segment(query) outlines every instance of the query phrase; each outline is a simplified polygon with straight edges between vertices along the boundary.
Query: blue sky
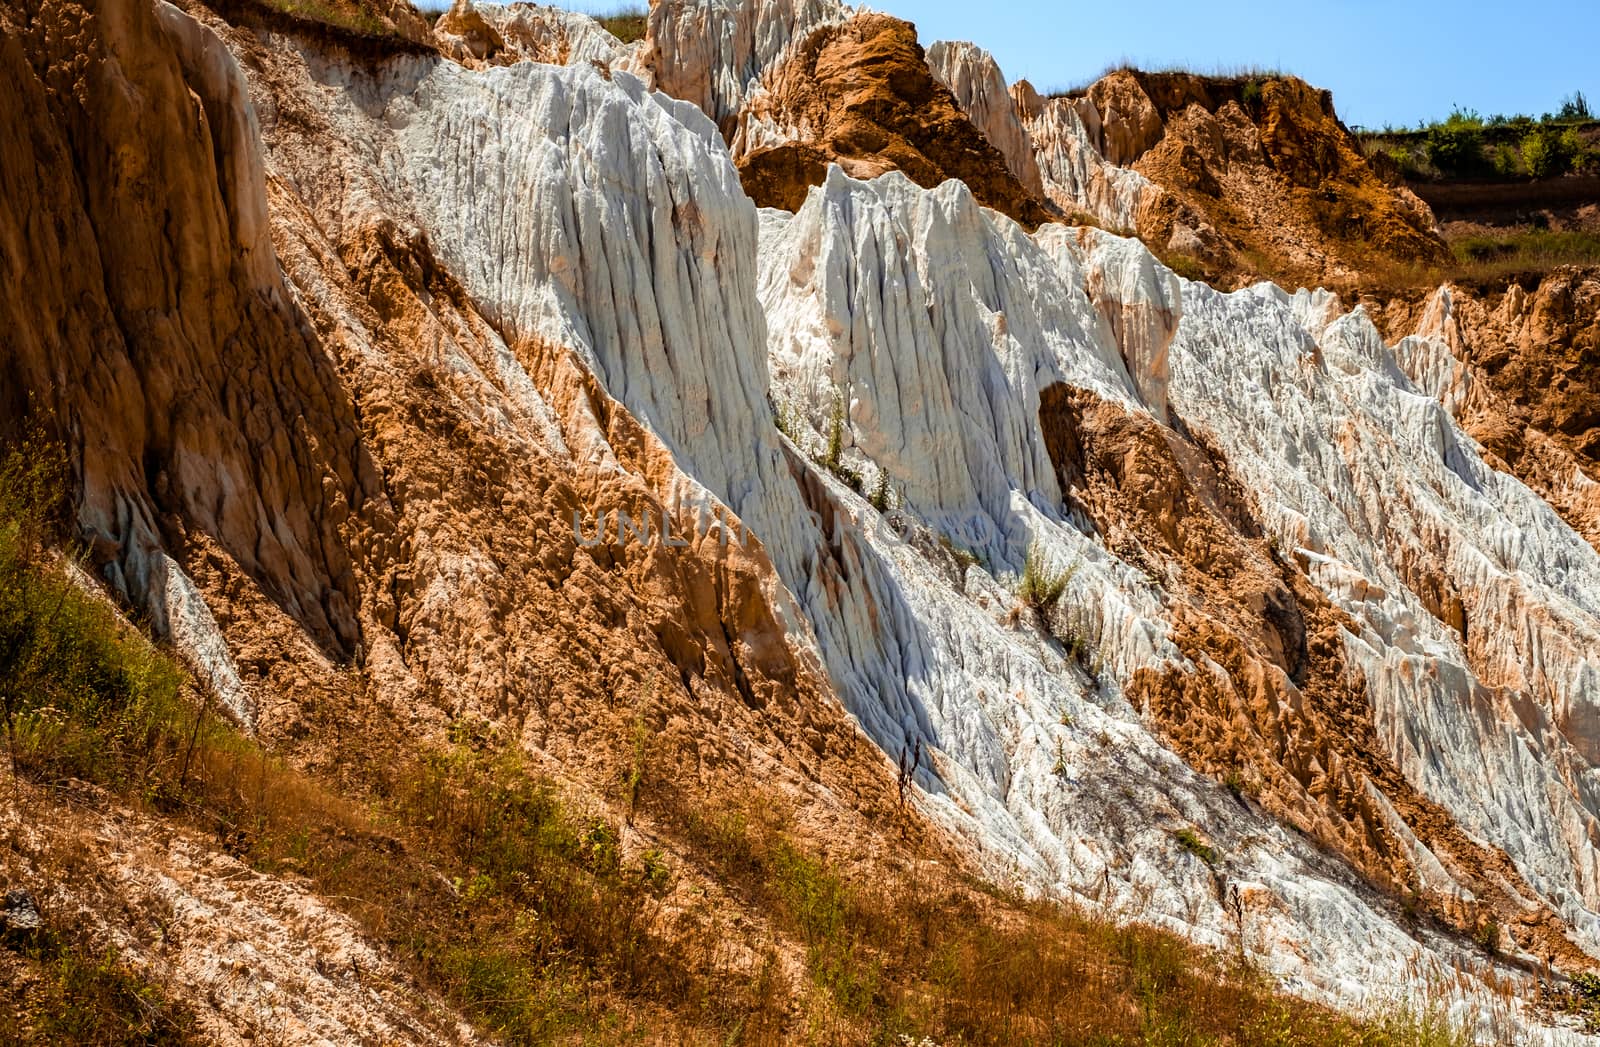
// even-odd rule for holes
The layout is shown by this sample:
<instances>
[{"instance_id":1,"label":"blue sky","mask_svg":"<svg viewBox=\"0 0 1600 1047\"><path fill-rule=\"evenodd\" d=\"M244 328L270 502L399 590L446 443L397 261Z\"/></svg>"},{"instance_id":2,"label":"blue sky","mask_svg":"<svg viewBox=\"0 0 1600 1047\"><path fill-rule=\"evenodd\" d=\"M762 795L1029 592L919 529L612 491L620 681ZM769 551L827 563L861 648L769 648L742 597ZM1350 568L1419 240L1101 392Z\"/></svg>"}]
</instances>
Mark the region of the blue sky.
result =
<instances>
[{"instance_id":1,"label":"blue sky","mask_svg":"<svg viewBox=\"0 0 1600 1047\"><path fill-rule=\"evenodd\" d=\"M1252 0L1147 0L1138 4L1099 3L1063 4L1044 0L974 3L957 0L873 0L869 5L915 22L924 44L940 38L970 39L993 52L1009 80L1027 76L1039 89L1080 83L1126 57L1147 68L1181 63L1201 69L1250 65L1279 68L1334 91L1336 105L1347 124L1411 124L1424 117L1443 116L1456 104L1489 114L1554 110L1562 97L1580 88L1593 102L1600 102L1600 8L1596 0L1527 0L1506 5L1467 0L1450 3L1397 0L1325 0L1317 4Z\"/></svg>"},{"instance_id":2,"label":"blue sky","mask_svg":"<svg viewBox=\"0 0 1600 1047\"><path fill-rule=\"evenodd\" d=\"M1473 0L1323 0L1317 4L1232 0L1148 0L1135 4L1096 2L1065 5L1047 0L867 0L870 6L915 22L924 45L940 38L971 40L993 52L1009 80L1025 76L1041 89L1074 85L1125 58L1148 67L1182 64L1204 69L1250 65L1281 68L1334 91L1336 104L1346 123L1376 126L1445 116L1454 104L1490 113L1540 112L1556 109L1561 98L1580 88L1600 110L1600 3L1595 0L1524 0L1506 5ZM577 10L614 10L622 4L605 0L567 0Z\"/></svg>"}]
</instances>

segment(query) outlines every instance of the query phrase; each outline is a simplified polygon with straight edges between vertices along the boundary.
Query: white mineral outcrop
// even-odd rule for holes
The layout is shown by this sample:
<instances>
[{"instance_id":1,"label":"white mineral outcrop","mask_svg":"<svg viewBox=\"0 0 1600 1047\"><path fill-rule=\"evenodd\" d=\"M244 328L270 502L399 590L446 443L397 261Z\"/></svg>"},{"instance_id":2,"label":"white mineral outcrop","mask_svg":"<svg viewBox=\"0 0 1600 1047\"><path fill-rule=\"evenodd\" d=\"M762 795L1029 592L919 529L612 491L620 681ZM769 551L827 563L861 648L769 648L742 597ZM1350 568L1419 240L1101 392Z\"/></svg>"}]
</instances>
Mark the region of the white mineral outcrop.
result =
<instances>
[{"instance_id":1,"label":"white mineral outcrop","mask_svg":"<svg viewBox=\"0 0 1600 1047\"><path fill-rule=\"evenodd\" d=\"M951 91L960 106L974 124L1003 155L1011 172L1028 192L1043 196L1044 189L1033 145L1018 113L1001 70L989 52L968 42L937 41L926 48L927 64L935 77Z\"/></svg>"},{"instance_id":2,"label":"white mineral outcrop","mask_svg":"<svg viewBox=\"0 0 1600 1047\"><path fill-rule=\"evenodd\" d=\"M702 4L669 0L651 5L648 35L650 46L641 61L656 88L696 104L720 126L736 114L767 71L779 63L789 49L819 27L848 19L853 9L837 0L765 0L756 4L743 0L708 0Z\"/></svg>"},{"instance_id":3,"label":"white mineral outcrop","mask_svg":"<svg viewBox=\"0 0 1600 1047\"><path fill-rule=\"evenodd\" d=\"M591 62L608 64L620 61L638 47L623 45L591 16L557 7L530 3L507 4L484 3L470 6L498 36L504 49L504 58L564 65ZM459 0L458 6L468 4L470 0Z\"/></svg>"},{"instance_id":4,"label":"white mineral outcrop","mask_svg":"<svg viewBox=\"0 0 1600 1047\"><path fill-rule=\"evenodd\" d=\"M1035 152L1046 198L1066 213L1084 212L1108 228L1130 232L1136 228L1140 207L1159 197L1163 190L1137 171L1111 163L1103 156L1098 145L1098 112L1084 99L1080 105L1069 99L1042 98L1027 81L1020 81L1010 89ZM1094 126L1085 124L1086 114Z\"/></svg>"},{"instance_id":5,"label":"white mineral outcrop","mask_svg":"<svg viewBox=\"0 0 1600 1047\"><path fill-rule=\"evenodd\" d=\"M421 58L390 61L375 78L307 63L304 85L347 133L332 170L302 175L351 224L381 216L418 231L500 333L508 358L537 343L574 348L605 390L658 436L682 469L679 497L712 493L760 535L783 584L795 640L814 649L841 699L892 759L922 741L928 807L971 843L993 875L1175 928L1211 945L1239 944L1302 993L1360 1008L1459 965L1463 1006L1480 1000L1489 961L1427 932L1413 932L1346 868L1181 763L1121 696L1121 683L1139 668L1191 667L1172 643L1162 580L1116 558L1064 505L1037 421L1041 392L1058 382L1208 433L1258 498L1262 519L1360 629L1346 637L1386 745L1414 783L1491 846L1504 847L1531 887L1597 951L1593 710L1600 634L1600 566L1594 552L1523 486L1487 467L1437 400L1438 382L1419 387L1366 319L1327 296L1256 288L1227 295L1176 279L1138 243L1097 231L1045 226L1036 236L977 204L959 182L924 191L897 173L861 183L834 169L796 215L757 211L743 193L715 122L736 114L754 79L800 33L844 11L822 3L656 5L654 75L705 108L652 92L627 72L525 63L477 71ZM1031 551L1074 571L1067 596L1087 664L1018 615L1009 587ZM1124 217L1133 208L1096 157L1076 109L1047 105L1067 129L1062 164L1040 163L1045 178ZM1447 578L1466 608L1466 639L1431 615L1405 581L1422 568ZM568 454L582 468L607 469L610 448L554 444L532 391L527 412L504 423L528 428L530 453ZM890 515L805 458L838 446L836 468L888 493ZM1195 826L1224 857L1214 870L1174 838Z\"/></svg>"}]
</instances>

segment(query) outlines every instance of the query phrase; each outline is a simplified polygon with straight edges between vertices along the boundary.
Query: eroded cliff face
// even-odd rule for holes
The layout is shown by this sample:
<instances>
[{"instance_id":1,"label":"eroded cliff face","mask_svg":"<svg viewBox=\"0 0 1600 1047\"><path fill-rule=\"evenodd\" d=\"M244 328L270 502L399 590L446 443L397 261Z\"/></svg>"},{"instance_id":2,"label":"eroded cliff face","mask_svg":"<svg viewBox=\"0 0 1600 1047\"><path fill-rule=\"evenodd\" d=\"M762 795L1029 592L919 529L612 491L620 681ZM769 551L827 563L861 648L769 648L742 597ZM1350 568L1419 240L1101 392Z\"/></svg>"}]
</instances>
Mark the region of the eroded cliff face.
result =
<instances>
[{"instance_id":1,"label":"eroded cliff face","mask_svg":"<svg viewBox=\"0 0 1600 1047\"><path fill-rule=\"evenodd\" d=\"M976 649L942 652L967 677L923 679L937 743L1004 798L1010 815L1047 868L1092 898L1124 876L1136 892L1143 877L1100 849L1121 833L1079 822L1120 774L1097 761L1134 748L1128 736L1096 735L1095 705L1131 700L1150 730L1269 810L1465 930L1493 920L1534 953L1580 963L1594 926L1586 905L1566 901L1592 881L1591 803L1585 782L1588 744L1582 718L1596 620L1567 569L1595 570L1588 546L1520 485L1480 463L1438 407L1428 411L1363 313L1342 315L1336 299L1261 289L1229 295L1183 282L1180 307L1163 271L1130 241L1053 229L999 248L953 204L903 200L884 177L875 193L841 180L789 222L762 289L774 327L774 376L822 446L832 401L849 404L845 462L871 488L879 468L921 526L975 552L995 578L1017 577L1028 549L1077 569L1048 629L1091 675L1086 682L1027 674L1030 628L1005 627ZM1330 910L1306 909L1230 835L1221 835L1253 927L1294 924L1282 933L1309 950ZM1181 311L1159 400L1135 384L1137 354L1104 315L1109 304L1160 325ZM1493 782L1532 773L1546 782L1509 811ZM960 692L1002 695L977 721L951 716ZM1524 530L1525 561L1490 552L1514 519ZM1222 803L1183 812L1217 834L1235 819ZM1210 892L1182 882L1179 863L1162 869L1187 906ZM957 589L982 608L995 599L970 569ZM977 634L981 627L928 624L917 635ZM1203 908L1173 915L1196 930L1208 924ZM1135 834L1142 815L1120 811L1119 830ZM1488 838L1514 856L1510 865L1475 841ZM997 369L965 372L995 352ZM1544 693L1531 722L1522 700ZM961 440L920 438L920 433L962 432ZM1153 847L1159 816L1136 846ZM1171 798L1180 787L1167 778L1156 793ZM1065 841L1086 850L1053 857ZM1055 314L1076 297L1078 316ZM1248 365L1229 347L1252 346Z\"/></svg>"},{"instance_id":2,"label":"eroded cliff face","mask_svg":"<svg viewBox=\"0 0 1600 1047\"><path fill-rule=\"evenodd\" d=\"M358 436L352 403L293 303L274 254L264 194L259 130L250 114L244 81L226 50L166 7L43 3L4 10L6 185L5 316L8 409L43 411L71 445L79 490L77 517L97 569L168 629L165 610L186 589L168 563L193 530L216 542L333 657L349 657L361 644L352 546L373 524L352 518L351 507L381 493Z\"/></svg>"},{"instance_id":3,"label":"eroded cliff face","mask_svg":"<svg viewBox=\"0 0 1600 1047\"><path fill-rule=\"evenodd\" d=\"M1600 461L1600 390L1596 389L1599 358L1596 323L1600 282L1594 273L1566 268L1543 278L1516 282L1503 291L1453 286L1415 300L1390 302L1381 315L1391 334L1420 336L1405 343L1401 363L1420 388L1441 400L1497 465L1536 491L1593 545L1600 541Z\"/></svg>"},{"instance_id":4,"label":"eroded cliff face","mask_svg":"<svg viewBox=\"0 0 1600 1047\"><path fill-rule=\"evenodd\" d=\"M470 66L507 65L521 60L562 65L584 62L607 64L626 61L628 55L639 47L627 48L589 15L532 3L474 5L470 0L459 0L435 22L432 32L442 51L457 61Z\"/></svg>"},{"instance_id":5,"label":"eroded cliff face","mask_svg":"<svg viewBox=\"0 0 1600 1047\"><path fill-rule=\"evenodd\" d=\"M868 815L893 803L893 769L835 702L760 541L726 502L677 464L686 439L711 427L707 399L724 387L751 394L763 341L754 295L693 303L715 280L667 264L651 247L672 244L686 265L742 265L752 287L756 218L719 139L698 112L609 79L589 63L567 69L524 63L497 81L436 58L355 56L314 34L233 28L208 8L44 6L6 35L7 85L23 95L8 109L6 274L49 273L35 298L5 295L8 412L34 401L67 435L80 490L79 527L95 544L98 573L210 678L239 720L300 761L326 764L332 736L374 721L422 746L444 743L451 722L493 722L577 789L603 797L623 774L640 724L683 795L730 794L753 774L770 790L825 796L816 838L841 841L846 853L877 834ZM291 1037L366 1035L429 1043L439 1024L320 974L328 950L283 944L313 903L275 881L223 888L193 841L144 855L151 877L106 888L132 905L155 889L214 915L179 923L195 936L182 957L132 950L233 1035L288 1021ZM473 224L468 187L434 183L437 145L467 132L497 91L506 91L502 140L487 147L529 180ZM663 400L630 410L609 393L684 351L704 352L711 383L651 383ZM328 933L372 976L399 979L396 997L424 998L377 946L341 926ZM208 974L229 955L219 922L271 953L216 994ZM528 228L523 271L474 238L505 233L529 213L552 223ZM729 501L745 496L735 428L719 425ZM415 119L414 138L372 124L367 105ZM618 512L652 529L644 542L619 536ZM791 481L768 417L771 474ZM485 158L463 153L453 175L479 178ZM397 170L379 161L383 142L413 166ZM584 191L613 177L629 183L624 194ZM633 311L614 308L631 278Z\"/></svg>"},{"instance_id":6,"label":"eroded cliff face","mask_svg":"<svg viewBox=\"0 0 1600 1047\"><path fill-rule=\"evenodd\" d=\"M1025 190L1037 198L1044 199L1044 189L1033 147L999 67L988 52L968 42L937 41L926 49L927 63L935 78L949 89L963 112L969 116L974 125L1005 158L1008 168Z\"/></svg>"},{"instance_id":7,"label":"eroded cliff face","mask_svg":"<svg viewBox=\"0 0 1600 1047\"><path fill-rule=\"evenodd\" d=\"M1363 274L1441 260L1446 253L1427 207L1407 190L1387 185L1372 171L1333 111L1331 97L1290 76L1221 81L1191 75L1123 70L1108 75L1079 96L1044 99L1023 82L1012 90L1038 152L1047 194L1063 208L1080 208L1109 225L1135 233L1164 255L1185 256L1220 283L1235 284L1265 277L1308 284L1354 284Z\"/></svg>"},{"instance_id":8,"label":"eroded cliff face","mask_svg":"<svg viewBox=\"0 0 1600 1047\"><path fill-rule=\"evenodd\" d=\"M769 71L740 111L731 143L746 190L759 205L795 210L803 203L808 188L821 182L829 164L837 163L855 177L873 177L890 170L899 170L929 189L950 178L962 181L984 203L1033 228L1049 216L1038 195L1021 181L1029 172L1015 173L1007 159L977 127L930 68L911 23L877 14L865 14L814 30Z\"/></svg>"},{"instance_id":9,"label":"eroded cliff face","mask_svg":"<svg viewBox=\"0 0 1600 1047\"><path fill-rule=\"evenodd\" d=\"M644 724L688 796L765 786L795 801L806 829L873 869L894 849L878 835L902 766L922 837L990 880L1158 924L1251 958L1299 993L1354 1008L1445 975L1462 1012L1513 985L1479 1031L1551 1038L1528 1009L1532 977L1471 943L1493 919L1509 958L1582 969L1600 952L1596 711L1600 560L1593 542L1592 282L1577 276L1495 298L1442 292L1422 313L1374 322L1327 292L1223 291L1178 277L1136 239L1050 222L1034 190L1185 250L1178 224L1224 253L1261 246L1337 274L1359 229L1398 253L1433 249L1423 219L1368 191L1326 101L1294 81L1267 82L1257 109L1216 86L1118 75L1078 100L1001 99L999 71L975 48L920 48L907 23L811 3L655 4L645 43L624 49L577 15L456 5L437 25L438 51L352 49L286 23L238 25L197 0L182 5L44 4L4 12L0 268L50 274L33 297L1 295L9 415L34 398L68 435L100 576L171 634L245 720L296 760L324 760L320 722L368 717L424 742L466 718L498 724L562 779L598 798L626 772L628 734ZM284 1007L296 978L319 989L297 1012L306 1027L428 1041L442 1034L394 998L363 1005L284 949L252 984ZM273 939L307 898L185 873L160 889L239 905ZM1317 186L1355 193L1350 228L1315 224ZM1059 596L1032 607L1017 592L1029 564L1064 575ZM656 541L618 537L616 512L654 519ZM255 1021L244 993L218 1004L221 1024ZM612 539L588 544L603 513Z\"/></svg>"}]
</instances>

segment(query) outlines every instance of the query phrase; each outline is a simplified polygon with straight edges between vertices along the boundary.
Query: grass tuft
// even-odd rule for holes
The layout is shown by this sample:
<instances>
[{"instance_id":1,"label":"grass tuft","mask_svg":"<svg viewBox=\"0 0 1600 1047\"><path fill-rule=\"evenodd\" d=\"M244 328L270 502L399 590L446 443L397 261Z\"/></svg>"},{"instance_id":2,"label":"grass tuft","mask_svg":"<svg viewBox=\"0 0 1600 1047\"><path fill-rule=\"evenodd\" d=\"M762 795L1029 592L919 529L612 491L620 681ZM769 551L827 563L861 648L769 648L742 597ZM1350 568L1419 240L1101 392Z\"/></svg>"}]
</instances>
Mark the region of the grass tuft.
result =
<instances>
[{"instance_id":1,"label":"grass tuft","mask_svg":"<svg viewBox=\"0 0 1600 1047\"><path fill-rule=\"evenodd\" d=\"M1046 614L1059 603L1078 568L1076 563L1059 570L1051 568L1046 562L1043 550L1036 544L1030 547L1026 555L1023 573L1018 581L1017 596L1024 605L1042 614Z\"/></svg>"}]
</instances>

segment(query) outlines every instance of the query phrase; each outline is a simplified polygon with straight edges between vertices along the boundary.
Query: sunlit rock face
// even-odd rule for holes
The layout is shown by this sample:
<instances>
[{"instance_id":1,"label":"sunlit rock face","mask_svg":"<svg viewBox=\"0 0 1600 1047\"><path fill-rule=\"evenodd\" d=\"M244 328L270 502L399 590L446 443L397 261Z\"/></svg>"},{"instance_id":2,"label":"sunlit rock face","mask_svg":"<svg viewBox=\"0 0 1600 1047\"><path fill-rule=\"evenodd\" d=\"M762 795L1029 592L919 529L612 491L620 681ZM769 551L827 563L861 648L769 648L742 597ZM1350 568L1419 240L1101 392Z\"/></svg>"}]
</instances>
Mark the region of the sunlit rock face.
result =
<instances>
[{"instance_id":1,"label":"sunlit rock face","mask_svg":"<svg viewBox=\"0 0 1600 1047\"><path fill-rule=\"evenodd\" d=\"M1145 920L1242 951L1302 994L1356 1008L1462 970L1451 991L1463 1009L1524 976L1465 945L1465 937L1412 925L1395 899L1407 897L1457 933L1493 917L1504 949L1579 967L1600 950L1595 838L1600 556L1478 437L1490 395L1462 357L1471 340L1443 294L1415 334L1388 345L1362 308L1266 285L1226 293L1177 277L1136 239L1048 221L1030 232L953 179L923 187L898 169L856 179L836 164L800 187L791 209L757 208L736 166L740 115L782 79L797 43L850 19L825 3L655 5L645 46L625 49L551 13L457 8L435 30L450 55L358 61L303 40L237 31L174 7L109 22L167 58L140 72L151 104L125 127L119 83L88 83L106 113L52 95L9 35L0 49L18 105L0 110L0 143L83 151L92 171L130 134L169 143L171 195L20 180L21 197L87 243L100 215L124 220L129 242L169 269L132 268L101 288L86 256L42 225L29 256L51 278L37 291L69 320L66 360L113 397L119 429L88 396L52 381L45 340L21 311L11 369L61 399L98 437L78 449L86 494L79 521L103 539L100 570L167 616L169 630L243 718L251 708L237 664L280 645L307 676L356 647L397 712L419 718L442 695L576 767L597 696L666 679L674 715L702 727L713 762L743 744L800 792L884 789L894 765L910 766L920 804L990 879ZM1132 227L1149 186L1122 166L1154 133L1133 101L1090 109L1014 92L983 52L960 44L929 49L931 75L992 144L1010 178L1108 225ZM683 549L586 555L569 515L643 500L676 522L714 520ZM275 635L237 659L248 578L270 611L320 643L304 654ZM191 529L193 549L162 533L157 514ZM1510 1003L1505 1022L1536 1040L1533 1018Z\"/></svg>"},{"instance_id":2,"label":"sunlit rock face","mask_svg":"<svg viewBox=\"0 0 1600 1047\"><path fill-rule=\"evenodd\" d=\"M979 130L1005 156L1008 167L1025 189L1037 196L1043 196L1044 189L1032 142L1020 119L1001 70L989 53L971 43L939 41L927 47L926 60L935 77L948 88Z\"/></svg>"},{"instance_id":3,"label":"sunlit rock face","mask_svg":"<svg viewBox=\"0 0 1600 1047\"><path fill-rule=\"evenodd\" d=\"M1372 875L1412 878L1450 906L1518 904L1588 934L1587 798L1546 789L1536 809L1506 812L1496 778L1585 763L1577 749L1508 708L1483 716L1498 683L1452 635L1455 603L1489 630L1495 584L1467 573L1488 551L1417 571L1426 539L1530 519L1565 568L1592 572L1594 552L1516 483L1485 468L1442 409L1414 389L1372 327L1327 297L1254 289L1227 296L1173 277L1136 240L1049 225L1034 234L979 206L958 182L927 191L897 174L860 182L834 170L794 214L755 210L744 197L718 130L698 108L649 93L626 73L522 64L479 74L450 66L404 69L349 90L349 136L383 205L409 218L509 342L536 338L574 346L601 386L662 440L689 482L729 505L761 538L782 589L792 638L814 652L840 700L893 760L921 745L927 799L994 869L1221 943L1240 933L1272 968L1332 1000L1359 1001L1374 978L1400 978L1420 948L1455 963L1452 946L1417 940L1317 848L1277 826L1270 814L1307 827ZM1282 630L1267 640L1207 604L1186 573L1208 563L1181 534L1165 546L1139 530L1160 512L1105 477L1074 477L1070 442L1109 463L1132 433L1169 442L1186 501L1175 502L1175 526L1230 474L1243 490L1220 538L1254 577L1289 572L1261 588L1328 620L1308 664L1342 666L1306 683ZM1233 636L1264 682L1252 693L1280 719L1308 700L1357 708L1386 749L1370 764L1316 769L1319 740L1261 757L1271 802L1253 807L1184 763L1206 763L1203 737L1161 701L1222 668L1199 635ZM1516 606L1562 617L1523 647L1575 702L1593 609L1538 575L1555 564L1532 558ZM1482 896L1471 844L1405 818L1437 810L1511 855L1512 893ZM1045 629L1011 592L1030 553L1073 573ZM1174 836L1188 825L1219 841L1232 894ZM1328 814L1317 773L1339 774L1341 795L1368 795L1363 814ZM1465 787L1446 768L1476 760L1498 764ZM1352 842L1363 826L1398 841L1365 852ZM1352 953L1352 933L1378 944Z\"/></svg>"}]
</instances>

